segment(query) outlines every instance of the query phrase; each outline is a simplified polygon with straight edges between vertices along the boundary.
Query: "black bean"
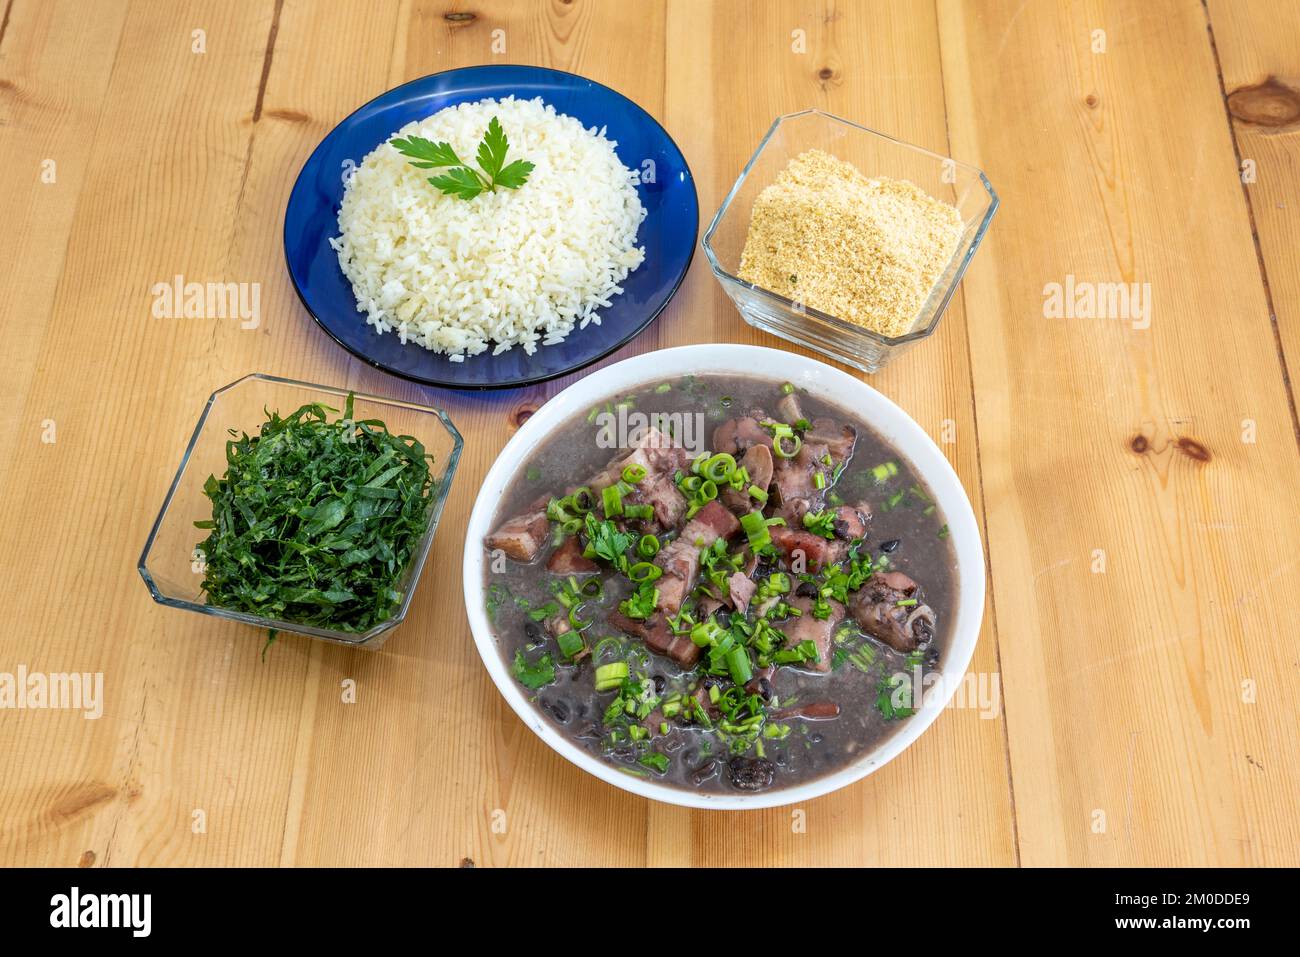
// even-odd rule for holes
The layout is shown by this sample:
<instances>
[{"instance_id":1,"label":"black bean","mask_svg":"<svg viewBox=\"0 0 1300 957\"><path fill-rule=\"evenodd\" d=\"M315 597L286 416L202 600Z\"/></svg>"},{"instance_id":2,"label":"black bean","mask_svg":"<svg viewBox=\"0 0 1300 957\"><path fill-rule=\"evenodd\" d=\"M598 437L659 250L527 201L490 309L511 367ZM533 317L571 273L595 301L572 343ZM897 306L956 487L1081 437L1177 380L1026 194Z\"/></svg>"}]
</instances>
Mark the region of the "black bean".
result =
<instances>
[{"instance_id":1,"label":"black bean","mask_svg":"<svg viewBox=\"0 0 1300 957\"><path fill-rule=\"evenodd\" d=\"M711 760L692 771L692 782L697 788L718 774L717 760Z\"/></svg>"},{"instance_id":2,"label":"black bean","mask_svg":"<svg viewBox=\"0 0 1300 957\"><path fill-rule=\"evenodd\" d=\"M900 539L893 539L888 541L881 543L880 548L882 552L891 553L899 547L900 543Z\"/></svg>"},{"instance_id":3,"label":"black bean","mask_svg":"<svg viewBox=\"0 0 1300 957\"><path fill-rule=\"evenodd\" d=\"M739 789L749 791L757 791L772 786L775 774L775 767L771 762L764 759L738 757L731 760L727 766L732 784Z\"/></svg>"},{"instance_id":4,"label":"black bean","mask_svg":"<svg viewBox=\"0 0 1300 957\"><path fill-rule=\"evenodd\" d=\"M547 706L551 713L559 723L567 723L571 716L570 706L562 700L556 699Z\"/></svg>"},{"instance_id":5,"label":"black bean","mask_svg":"<svg viewBox=\"0 0 1300 957\"><path fill-rule=\"evenodd\" d=\"M796 595L800 597L805 597L812 598L818 596L818 589L813 583L807 582L801 582L796 591Z\"/></svg>"},{"instance_id":6,"label":"black bean","mask_svg":"<svg viewBox=\"0 0 1300 957\"><path fill-rule=\"evenodd\" d=\"M825 737L820 733L815 733L809 736L810 742L814 745L818 745L822 743Z\"/></svg>"},{"instance_id":7,"label":"black bean","mask_svg":"<svg viewBox=\"0 0 1300 957\"><path fill-rule=\"evenodd\" d=\"M526 622L524 627L526 638L530 644L535 644L543 640L543 632L541 626L537 623L531 620Z\"/></svg>"},{"instance_id":8,"label":"black bean","mask_svg":"<svg viewBox=\"0 0 1300 957\"><path fill-rule=\"evenodd\" d=\"M770 680L765 677L760 677L758 683L758 692L764 700L770 700L772 696L773 690Z\"/></svg>"},{"instance_id":9,"label":"black bean","mask_svg":"<svg viewBox=\"0 0 1300 957\"><path fill-rule=\"evenodd\" d=\"M662 695L666 687L666 680L663 675L655 674L653 678L656 694Z\"/></svg>"}]
</instances>

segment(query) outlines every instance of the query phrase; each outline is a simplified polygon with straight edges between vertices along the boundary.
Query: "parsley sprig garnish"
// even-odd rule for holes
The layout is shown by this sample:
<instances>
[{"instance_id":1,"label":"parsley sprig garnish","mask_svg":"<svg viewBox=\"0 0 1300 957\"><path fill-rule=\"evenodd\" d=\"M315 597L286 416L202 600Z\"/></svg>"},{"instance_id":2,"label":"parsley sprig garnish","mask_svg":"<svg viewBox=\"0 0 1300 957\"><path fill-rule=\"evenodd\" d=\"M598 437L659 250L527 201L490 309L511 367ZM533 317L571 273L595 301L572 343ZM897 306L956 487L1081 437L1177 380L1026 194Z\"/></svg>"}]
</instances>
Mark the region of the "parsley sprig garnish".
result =
<instances>
[{"instance_id":1,"label":"parsley sprig garnish","mask_svg":"<svg viewBox=\"0 0 1300 957\"><path fill-rule=\"evenodd\" d=\"M408 158L412 166L422 169L446 168L447 172L429 178L429 182L445 194L470 200L484 192L495 192L498 186L513 189L523 187L535 165L524 159L505 164L509 146L508 139L497 118L493 116L476 152L477 170L461 160L449 143L436 143L418 136L391 139L390 144Z\"/></svg>"}]
</instances>

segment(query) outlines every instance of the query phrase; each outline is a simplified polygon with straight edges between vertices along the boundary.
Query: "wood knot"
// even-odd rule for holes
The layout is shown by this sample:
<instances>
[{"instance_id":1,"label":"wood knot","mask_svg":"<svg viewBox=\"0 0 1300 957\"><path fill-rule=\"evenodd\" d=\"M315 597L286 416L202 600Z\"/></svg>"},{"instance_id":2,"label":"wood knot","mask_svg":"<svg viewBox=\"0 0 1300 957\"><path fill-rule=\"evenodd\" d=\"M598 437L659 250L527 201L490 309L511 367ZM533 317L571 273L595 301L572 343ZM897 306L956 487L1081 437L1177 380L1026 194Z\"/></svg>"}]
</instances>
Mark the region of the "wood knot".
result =
<instances>
[{"instance_id":1,"label":"wood knot","mask_svg":"<svg viewBox=\"0 0 1300 957\"><path fill-rule=\"evenodd\" d=\"M56 801L49 809L50 816L56 821L63 823L79 819L96 808L114 799L117 795L117 790L103 783L89 783L83 785L79 785Z\"/></svg>"},{"instance_id":2,"label":"wood knot","mask_svg":"<svg viewBox=\"0 0 1300 957\"><path fill-rule=\"evenodd\" d=\"M1148 439L1143 434L1137 434L1130 441L1130 447L1134 453L1141 455L1148 451L1150 447Z\"/></svg>"},{"instance_id":3,"label":"wood knot","mask_svg":"<svg viewBox=\"0 0 1300 957\"><path fill-rule=\"evenodd\" d=\"M472 858L464 857L460 862L459 866L462 868L474 868L476 865Z\"/></svg>"},{"instance_id":4,"label":"wood knot","mask_svg":"<svg viewBox=\"0 0 1300 957\"><path fill-rule=\"evenodd\" d=\"M535 412L536 408L529 406L523 406L516 410L512 418L516 428L522 427Z\"/></svg>"},{"instance_id":5,"label":"wood knot","mask_svg":"<svg viewBox=\"0 0 1300 957\"><path fill-rule=\"evenodd\" d=\"M1233 117L1242 122L1269 129L1280 129L1300 123L1300 91L1284 84L1271 75L1262 83L1237 89L1228 95L1227 101L1229 110Z\"/></svg>"},{"instance_id":6,"label":"wood knot","mask_svg":"<svg viewBox=\"0 0 1300 957\"><path fill-rule=\"evenodd\" d=\"M292 123L310 123L310 116L304 112L296 110L286 109L273 109L266 111L265 115L269 118L277 119Z\"/></svg>"},{"instance_id":7,"label":"wood knot","mask_svg":"<svg viewBox=\"0 0 1300 957\"><path fill-rule=\"evenodd\" d=\"M832 79L836 76L834 69L829 66L824 66L818 72L818 78L823 81L828 81Z\"/></svg>"},{"instance_id":8,"label":"wood knot","mask_svg":"<svg viewBox=\"0 0 1300 957\"><path fill-rule=\"evenodd\" d=\"M1209 462L1212 458L1211 454L1207 448L1196 440L1186 437L1180 437L1175 444L1178 450L1194 460L1201 462Z\"/></svg>"},{"instance_id":9,"label":"wood knot","mask_svg":"<svg viewBox=\"0 0 1300 957\"><path fill-rule=\"evenodd\" d=\"M96 853L92 850L86 850L79 858L77 866L80 868L89 868L93 866L96 860Z\"/></svg>"},{"instance_id":10,"label":"wood knot","mask_svg":"<svg viewBox=\"0 0 1300 957\"><path fill-rule=\"evenodd\" d=\"M476 20L476 14L469 12L453 12L444 13L444 20L455 23L467 23Z\"/></svg>"},{"instance_id":11,"label":"wood knot","mask_svg":"<svg viewBox=\"0 0 1300 957\"><path fill-rule=\"evenodd\" d=\"M1090 109L1094 109L1099 105L1100 99L1095 93L1089 93L1084 99L1084 104Z\"/></svg>"}]
</instances>

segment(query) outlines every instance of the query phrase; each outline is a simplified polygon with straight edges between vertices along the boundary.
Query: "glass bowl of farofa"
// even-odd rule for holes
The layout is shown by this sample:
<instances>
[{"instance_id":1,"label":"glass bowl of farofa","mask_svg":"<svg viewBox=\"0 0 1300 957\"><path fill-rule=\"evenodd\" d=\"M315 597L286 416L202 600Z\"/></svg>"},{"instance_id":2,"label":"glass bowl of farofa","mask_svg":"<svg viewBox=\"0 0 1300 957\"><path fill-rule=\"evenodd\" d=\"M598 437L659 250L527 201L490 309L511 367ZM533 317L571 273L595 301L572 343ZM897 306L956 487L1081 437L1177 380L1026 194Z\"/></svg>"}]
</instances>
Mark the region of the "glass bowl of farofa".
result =
<instances>
[{"instance_id":1,"label":"glass bowl of farofa","mask_svg":"<svg viewBox=\"0 0 1300 957\"><path fill-rule=\"evenodd\" d=\"M984 173L977 169L815 109L776 118L710 223L702 244L715 276L750 325L809 348L863 372L875 372L898 353L933 332L984 235L1000 201Z\"/></svg>"}]
</instances>

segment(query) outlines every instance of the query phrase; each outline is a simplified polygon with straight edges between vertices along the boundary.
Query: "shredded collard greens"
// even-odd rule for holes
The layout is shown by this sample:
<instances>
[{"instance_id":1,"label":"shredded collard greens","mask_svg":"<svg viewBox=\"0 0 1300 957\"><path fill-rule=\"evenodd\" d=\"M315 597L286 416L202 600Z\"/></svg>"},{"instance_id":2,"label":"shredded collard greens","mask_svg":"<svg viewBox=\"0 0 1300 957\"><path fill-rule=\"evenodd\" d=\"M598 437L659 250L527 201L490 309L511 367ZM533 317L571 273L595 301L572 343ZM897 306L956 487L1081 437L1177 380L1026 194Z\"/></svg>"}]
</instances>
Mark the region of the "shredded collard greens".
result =
<instances>
[{"instance_id":1,"label":"shredded collard greens","mask_svg":"<svg viewBox=\"0 0 1300 957\"><path fill-rule=\"evenodd\" d=\"M212 532L199 547L206 566L203 587L210 604L270 618L351 632L363 632L390 617L403 597L398 584L426 529L428 507L435 485L430 469L432 457L415 437L391 434L381 420L353 421L353 396L349 394L342 419L328 421L328 413L338 411L319 403L307 404L285 418L272 411L256 436L230 430L225 477L209 476L203 490L212 502L212 518L194 525Z\"/></svg>"}]
</instances>

